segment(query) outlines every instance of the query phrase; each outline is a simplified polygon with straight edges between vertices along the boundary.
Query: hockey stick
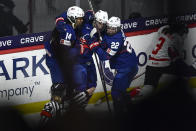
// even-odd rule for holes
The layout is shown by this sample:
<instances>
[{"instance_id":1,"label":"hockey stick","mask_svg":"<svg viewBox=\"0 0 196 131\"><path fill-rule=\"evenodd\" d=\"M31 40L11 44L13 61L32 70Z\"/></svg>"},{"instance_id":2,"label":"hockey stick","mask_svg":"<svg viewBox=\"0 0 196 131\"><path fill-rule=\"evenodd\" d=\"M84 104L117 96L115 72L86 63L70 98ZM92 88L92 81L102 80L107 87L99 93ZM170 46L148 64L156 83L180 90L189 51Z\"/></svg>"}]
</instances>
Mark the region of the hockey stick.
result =
<instances>
[{"instance_id":1,"label":"hockey stick","mask_svg":"<svg viewBox=\"0 0 196 131\"><path fill-rule=\"evenodd\" d=\"M133 80L134 80L140 77L145 74L145 70L144 72L134 77Z\"/></svg>"},{"instance_id":2,"label":"hockey stick","mask_svg":"<svg viewBox=\"0 0 196 131\"><path fill-rule=\"evenodd\" d=\"M104 91L105 95L108 108L109 112L111 112L110 103L109 105L109 100L107 92L105 80L102 65L101 67L101 62L98 62L98 59L96 53L93 52L95 57L96 62L99 72L100 76ZM88 0L89 5L91 10L92 10L94 16L95 18L95 13L91 2L92 1ZM97 31L100 38L101 34L97 27L96 27L97 29ZM95 24L96 26L97 26L97 24Z\"/></svg>"}]
</instances>

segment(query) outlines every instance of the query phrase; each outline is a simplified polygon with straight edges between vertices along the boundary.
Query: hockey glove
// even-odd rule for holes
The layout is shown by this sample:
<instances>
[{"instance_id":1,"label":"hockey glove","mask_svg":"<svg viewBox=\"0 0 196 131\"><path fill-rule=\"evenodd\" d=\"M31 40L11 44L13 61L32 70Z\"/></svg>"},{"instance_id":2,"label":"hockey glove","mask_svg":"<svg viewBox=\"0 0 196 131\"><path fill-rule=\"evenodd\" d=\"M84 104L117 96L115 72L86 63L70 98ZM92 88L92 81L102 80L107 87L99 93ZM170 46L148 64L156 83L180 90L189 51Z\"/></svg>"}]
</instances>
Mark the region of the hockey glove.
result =
<instances>
[{"instance_id":1,"label":"hockey glove","mask_svg":"<svg viewBox=\"0 0 196 131\"><path fill-rule=\"evenodd\" d=\"M76 104L81 107L85 107L88 103L89 97L90 99L90 96L87 91L82 91L84 92L80 92L75 95L72 100L73 103Z\"/></svg>"},{"instance_id":2,"label":"hockey glove","mask_svg":"<svg viewBox=\"0 0 196 131\"><path fill-rule=\"evenodd\" d=\"M80 43L85 44L88 42L82 37L80 39Z\"/></svg>"},{"instance_id":3,"label":"hockey glove","mask_svg":"<svg viewBox=\"0 0 196 131\"><path fill-rule=\"evenodd\" d=\"M95 43L91 43L90 46L89 44L90 50L94 51L98 49L100 44L98 43L100 42L93 42Z\"/></svg>"}]
</instances>

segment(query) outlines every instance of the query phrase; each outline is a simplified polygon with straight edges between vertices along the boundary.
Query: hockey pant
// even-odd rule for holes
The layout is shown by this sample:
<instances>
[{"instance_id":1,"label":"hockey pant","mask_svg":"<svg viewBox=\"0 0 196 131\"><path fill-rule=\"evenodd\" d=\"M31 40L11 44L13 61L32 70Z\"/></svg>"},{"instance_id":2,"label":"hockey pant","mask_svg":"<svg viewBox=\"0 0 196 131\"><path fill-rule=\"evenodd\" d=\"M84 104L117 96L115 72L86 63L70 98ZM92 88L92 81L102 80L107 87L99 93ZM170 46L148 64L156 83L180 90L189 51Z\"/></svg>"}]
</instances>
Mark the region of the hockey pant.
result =
<instances>
[{"instance_id":1,"label":"hockey pant","mask_svg":"<svg viewBox=\"0 0 196 131\"><path fill-rule=\"evenodd\" d=\"M58 65L56 60L52 57L49 57L47 54L46 56L46 64L50 71L50 72L52 83L63 83L64 79L63 81L62 71L60 69L59 65Z\"/></svg>"},{"instance_id":2,"label":"hockey pant","mask_svg":"<svg viewBox=\"0 0 196 131\"><path fill-rule=\"evenodd\" d=\"M196 76L196 68L195 70L194 66L189 66L181 60L177 60L176 62L170 64L172 65L165 67L158 67L146 66L145 78L144 82L144 86L141 90L140 94L138 95L144 96L148 96L152 94L153 92L157 87L160 79L163 74L170 74L175 75L180 78L181 77L189 77Z\"/></svg>"},{"instance_id":3,"label":"hockey pant","mask_svg":"<svg viewBox=\"0 0 196 131\"><path fill-rule=\"evenodd\" d=\"M91 62L87 62L83 64L80 64L86 69L87 77L87 89L92 87L96 87L97 85L97 75L95 65L93 61L89 61Z\"/></svg>"},{"instance_id":4,"label":"hockey pant","mask_svg":"<svg viewBox=\"0 0 196 131\"><path fill-rule=\"evenodd\" d=\"M114 109L116 113L125 112L126 112L127 108L128 103L129 105L130 100L130 96L131 95L127 94L126 89L129 88L130 84L131 84L132 80L137 73L138 72L138 68L137 66L133 66L135 67L121 69L117 69L117 73L114 78L112 87L111 91L111 95L112 95Z\"/></svg>"},{"instance_id":5,"label":"hockey pant","mask_svg":"<svg viewBox=\"0 0 196 131\"><path fill-rule=\"evenodd\" d=\"M74 107L81 108L79 107L85 108L88 103L88 99L89 100L91 96L89 95L88 94L86 91L88 88L88 77L86 68L80 64L78 64L74 66L74 78L76 85L77 88L76 88L74 92L75 92L75 93L71 102Z\"/></svg>"},{"instance_id":6,"label":"hockey pant","mask_svg":"<svg viewBox=\"0 0 196 131\"><path fill-rule=\"evenodd\" d=\"M158 83L163 73L164 74L169 74L176 75L178 77L187 77L196 76L196 69L192 66L188 66L187 64L180 60L177 61L173 63L171 63L171 65L167 67L158 67L146 66L146 70L145 75L144 85L151 85L156 88L158 85Z\"/></svg>"}]
</instances>

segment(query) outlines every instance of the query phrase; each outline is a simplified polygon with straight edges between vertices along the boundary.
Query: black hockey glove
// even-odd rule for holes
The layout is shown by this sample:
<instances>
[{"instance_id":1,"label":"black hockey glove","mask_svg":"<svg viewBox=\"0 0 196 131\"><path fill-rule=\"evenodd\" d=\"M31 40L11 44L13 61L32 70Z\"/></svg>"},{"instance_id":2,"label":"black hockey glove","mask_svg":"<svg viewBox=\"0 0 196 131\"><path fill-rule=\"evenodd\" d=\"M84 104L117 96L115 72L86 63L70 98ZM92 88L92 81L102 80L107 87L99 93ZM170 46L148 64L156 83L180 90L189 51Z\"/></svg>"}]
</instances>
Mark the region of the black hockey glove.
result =
<instances>
[{"instance_id":1,"label":"black hockey glove","mask_svg":"<svg viewBox=\"0 0 196 131\"><path fill-rule=\"evenodd\" d=\"M86 106L88 103L89 98L91 97L87 91L82 91L84 92L77 92L72 99L73 104L75 104L82 107L86 107Z\"/></svg>"}]
</instances>

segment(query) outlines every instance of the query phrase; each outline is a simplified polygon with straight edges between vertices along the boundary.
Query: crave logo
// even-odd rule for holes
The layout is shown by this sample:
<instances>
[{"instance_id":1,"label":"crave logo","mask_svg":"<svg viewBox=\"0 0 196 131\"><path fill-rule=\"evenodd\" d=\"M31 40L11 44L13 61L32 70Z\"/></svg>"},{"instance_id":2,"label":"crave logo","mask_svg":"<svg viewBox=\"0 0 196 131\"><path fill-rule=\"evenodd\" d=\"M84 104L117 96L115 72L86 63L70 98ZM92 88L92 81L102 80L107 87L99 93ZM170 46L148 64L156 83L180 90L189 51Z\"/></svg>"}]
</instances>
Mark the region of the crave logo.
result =
<instances>
[{"instance_id":1,"label":"crave logo","mask_svg":"<svg viewBox=\"0 0 196 131\"><path fill-rule=\"evenodd\" d=\"M21 38L20 41L21 44L29 43L42 42L44 41L44 36L33 36L35 37L31 37Z\"/></svg>"},{"instance_id":2,"label":"crave logo","mask_svg":"<svg viewBox=\"0 0 196 131\"><path fill-rule=\"evenodd\" d=\"M0 41L0 47L11 46L12 44L12 40L8 40L4 41Z\"/></svg>"}]
</instances>

